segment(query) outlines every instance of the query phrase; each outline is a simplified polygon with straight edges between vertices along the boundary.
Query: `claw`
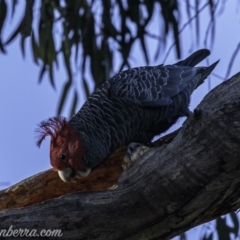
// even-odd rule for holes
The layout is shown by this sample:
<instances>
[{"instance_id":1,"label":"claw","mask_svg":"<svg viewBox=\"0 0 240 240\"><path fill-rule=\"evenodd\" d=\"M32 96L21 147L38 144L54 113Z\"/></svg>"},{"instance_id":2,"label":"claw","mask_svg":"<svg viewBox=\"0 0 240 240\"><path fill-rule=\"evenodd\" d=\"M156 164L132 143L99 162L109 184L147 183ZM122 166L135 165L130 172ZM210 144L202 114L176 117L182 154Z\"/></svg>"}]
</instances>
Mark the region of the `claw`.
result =
<instances>
[{"instance_id":1,"label":"claw","mask_svg":"<svg viewBox=\"0 0 240 240\"><path fill-rule=\"evenodd\" d=\"M193 115L193 112L189 109L187 109L187 111L185 115L188 117Z\"/></svg>"},{"instance_id":2,"label":"claw","mask_svg":"<svg viewBox=\"0 0 240 240\"><path fill-rule=\"evenodd\" d=\"M200 109L194 109L194 116L195 118L199 118L201 116L202 112L202 110Z\"/></svg>"},{"instance_id":3,"label":"claw","mask_svg":"<svg viewBox=\"0 0 240 240\"><path fill-rule=\"evenodd\" d=\"M133 142L129 144L127 150L127 154L130 160L131 160L131 157L138 147L142 146L142 144L140 143Z\"/></svg>"},{"instance_id":4,"label":"claw","mask_svg":"<svg viewBox=\"0 0 240 240\"><path fill-rule=\"evenodd\" d=\"M133 142L129 144L127 150L127 154L123 159L122 166L125 171L131 163L135 161L147 151L150 148L140 143L137 143Z\"/></svg>"}]
</instances>

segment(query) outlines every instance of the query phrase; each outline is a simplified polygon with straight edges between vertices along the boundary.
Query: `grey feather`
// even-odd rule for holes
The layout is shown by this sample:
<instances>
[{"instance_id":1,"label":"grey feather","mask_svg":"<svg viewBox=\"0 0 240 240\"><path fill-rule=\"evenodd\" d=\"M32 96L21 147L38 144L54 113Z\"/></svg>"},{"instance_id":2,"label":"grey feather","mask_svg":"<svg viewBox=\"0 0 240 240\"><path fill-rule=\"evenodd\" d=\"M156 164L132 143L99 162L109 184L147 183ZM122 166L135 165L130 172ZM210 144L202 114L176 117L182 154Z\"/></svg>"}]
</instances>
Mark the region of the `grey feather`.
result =
<instances>
[{"instance_id":1,"label":"grey feather","mask_svg":"<svg viewBox=\"0 0 240 240\"><path fill-rule=\"evenodd\" d=\"M180 117L189 115L189 109L190 97L192 93L214 69L218 62L216 62L208 67L193 67L210 54L209 50L203 49L194 53L187 58L172 65L163 65L133 68L119 73L107 81L97 89L89 98L77 114L71 118L69 122L82 140L86 150L86 154L84 160L87 166L91 168L96 167L114 151L121 146L134 142L145 144L149 143L155 135L159 135L169 129Z\"/></svg>"}]
</instances>

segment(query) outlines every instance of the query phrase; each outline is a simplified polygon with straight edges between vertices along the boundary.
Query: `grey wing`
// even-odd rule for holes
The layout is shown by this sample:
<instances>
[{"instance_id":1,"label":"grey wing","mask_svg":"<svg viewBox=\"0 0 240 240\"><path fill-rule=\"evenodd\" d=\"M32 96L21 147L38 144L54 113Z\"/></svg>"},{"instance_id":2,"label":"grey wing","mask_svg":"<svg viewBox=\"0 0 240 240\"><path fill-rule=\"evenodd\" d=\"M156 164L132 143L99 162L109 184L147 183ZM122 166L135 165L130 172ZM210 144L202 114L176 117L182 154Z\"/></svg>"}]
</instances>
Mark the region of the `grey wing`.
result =
<instances>
[{"instance_id":1,"label":"grey wing","mask_svg":"<svg viewBox=\"0 0 240 240\"><path fill-rule=\"evenodd\" d=\"M193 92L199 80L200 76L201 75L197 73L203 68L194 68L186 66L167 65L165 66L160 65L155 67L145 67L135 68L121 72L109 80L110 84L109 95L112 97L125 98L138 104L142 106L146 106L151 107L168 105L172 103L171 97L176 95L190 84Z\"/></svg>"}]
</instances>

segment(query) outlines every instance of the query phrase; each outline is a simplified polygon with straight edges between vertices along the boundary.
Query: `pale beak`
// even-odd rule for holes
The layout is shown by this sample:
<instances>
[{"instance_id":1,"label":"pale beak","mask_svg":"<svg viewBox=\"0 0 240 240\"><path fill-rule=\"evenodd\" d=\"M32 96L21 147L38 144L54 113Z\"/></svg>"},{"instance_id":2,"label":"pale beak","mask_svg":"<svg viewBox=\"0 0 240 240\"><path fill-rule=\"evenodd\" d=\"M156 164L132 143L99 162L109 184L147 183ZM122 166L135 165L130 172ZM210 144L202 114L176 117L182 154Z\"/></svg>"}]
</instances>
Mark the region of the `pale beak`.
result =
<instances>
[{"instance_id":1,"label":"pale beak","mask_svg":"<svg viewBox=\"0 0 240 240\"><path fill-rule=\"evenodd\" d=\"M87 168L83 171L76 171L76 176L79 177L86 177L90 174L91 170L91 168Z\"/></svg>"},{"instance_id":2,"label":"pale beak","mask_svg":"<svg viewBox=\"0 0 240 240\"><path fill-rule=\"evenodd\" d=\"M58 173L59 177L65 182L76 182L76 181L72 179L76 176L77 177L85 177L89 175L91 171L91 168L87 168L83 171L76 171L73 169L69 167L61 171L59 169Z\"/></svg>"},{"instance_id":3,"label":"pale beak","mask_svg":"<svg viewBox=\"0 0 240 240\"><path fill-rule=\"evenodd\" d=\"M65 182L77 182L72 179L75 175L75 173L73 169L69 167L61 171L59 169L58 173L59 177Z\"/></svg>"}]
</instances>

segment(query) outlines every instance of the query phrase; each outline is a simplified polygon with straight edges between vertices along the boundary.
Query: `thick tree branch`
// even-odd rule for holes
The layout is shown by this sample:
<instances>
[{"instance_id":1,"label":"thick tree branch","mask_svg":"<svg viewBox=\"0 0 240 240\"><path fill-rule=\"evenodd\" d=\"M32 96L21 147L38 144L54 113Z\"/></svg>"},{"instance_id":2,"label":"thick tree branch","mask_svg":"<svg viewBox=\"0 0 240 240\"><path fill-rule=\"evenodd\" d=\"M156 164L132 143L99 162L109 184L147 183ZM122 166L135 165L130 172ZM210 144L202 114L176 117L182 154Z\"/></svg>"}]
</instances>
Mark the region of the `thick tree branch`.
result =
<instances>
[{"instance_id":1,"label":"thick tree branch","mask_svg":"<svg viewBox=\"0 0 240 240\"><path fill-rule=\"evenodd\" d=\"M122 147L114 152L106 161L103 165L93 170L89 176L85 178L75 178L76 183L72 184L66 183L61 180L56 172L51 169L41 172L26 179L4 190L0 191L0 210L4 209L17 208L28 206L42 202L50 199L55 198L71 193L82 191L99 191L108 189L117 184L118 179L123 171L123 159L126 154L126 147ZM159 139L152 144L154 148L155 147L170 143L178 133L181 130L179 129Z\"/></svg>"},{"instance_id":2,"label":"thick tree branch","mask_svg":"<svg viewBox=\"0 0 240 240\"><path fill-rule=\"evenodd\" d=\"M12 225L16 228L42 229L57 228L62 229L64 239L167 239L200 224L213 219L221 215L237 209L240 205L240 106L240 73L228 80L224 82L213 90L206 96L198 107L203 112L198 118L191 116L183 125L182 129L170 144L151 149L142 157L128 168L121 176L118 181L118 188L114 190L107 190L95 192L80 192L71 194L39 204L19 209L11 209L0 211L1 228L7 228Z\"/></svg>"}]
</instances>

